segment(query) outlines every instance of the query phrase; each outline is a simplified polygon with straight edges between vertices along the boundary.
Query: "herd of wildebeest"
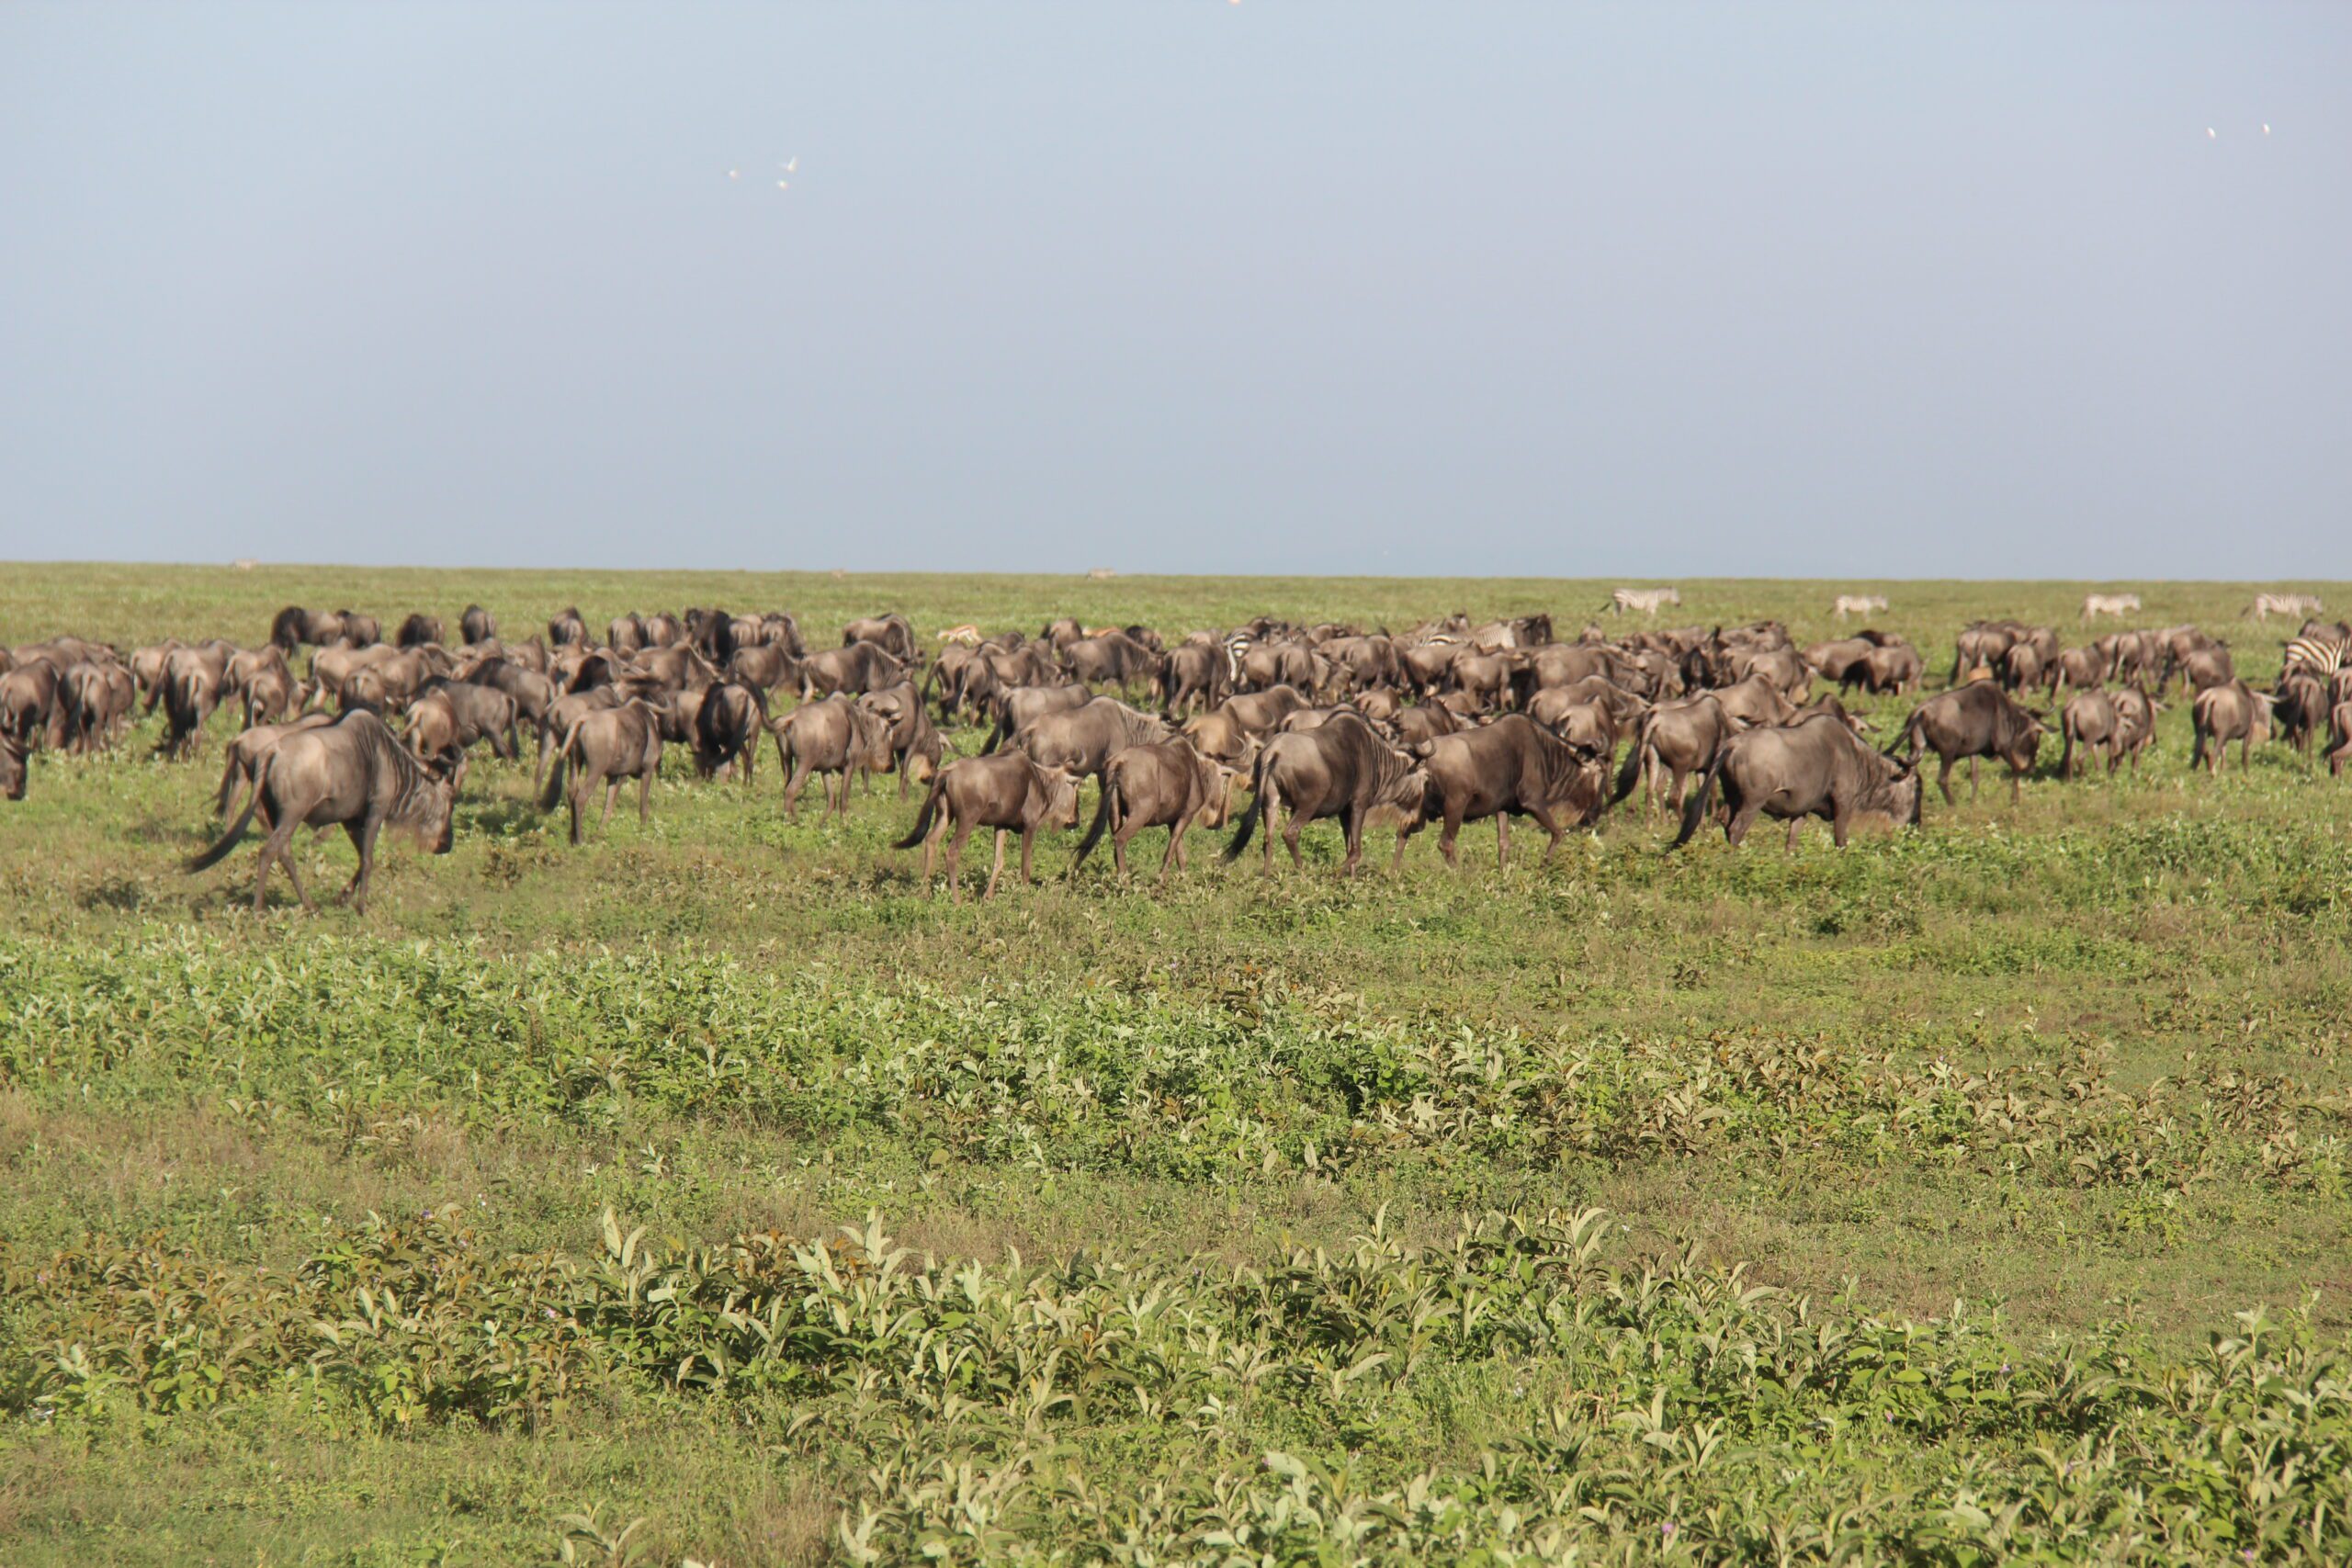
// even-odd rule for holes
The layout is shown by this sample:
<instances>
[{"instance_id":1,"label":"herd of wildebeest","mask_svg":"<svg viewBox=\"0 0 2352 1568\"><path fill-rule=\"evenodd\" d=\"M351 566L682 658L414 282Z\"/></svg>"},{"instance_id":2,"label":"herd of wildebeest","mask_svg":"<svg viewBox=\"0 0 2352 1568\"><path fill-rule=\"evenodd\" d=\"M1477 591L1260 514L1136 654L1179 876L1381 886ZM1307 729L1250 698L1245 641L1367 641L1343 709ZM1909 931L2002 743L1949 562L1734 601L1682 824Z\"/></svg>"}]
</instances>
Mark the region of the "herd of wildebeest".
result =
<instances>
[{"instance_id":1,"label":"herd of wildebeest","mask_svg":"<svg viewBox=\"0 0 2352 1568\"><path fill-rule=\"evenodd\" d=\"M763 736L775 745L787 816L815 776L830 812L846 813L852 781L884 773L925 791L899 850L922 849L925 884L943 843L951 888L969 834L996 831L992 895L1016 832L1025 880L1039 831L1078 827L1082 783L1099 790L1078 863L1107 835L1120 876L1136 832L1167 829L1160 878L1183 866L1186 829L1227 827L1237 792L1249 796L1223 853L1232 861L1259 835L1269 873L1278 835L1296 863L1305 824L1336 818L1352 874L1369 826L1396 825L1396 857L1430 823L1450 863L1463 823L1493 818L1504 864L1512 817L1532 818L1553 844L1634 795L1679 816L1678 848L1713 815L1737 845L1760 815L1787 821L1791 847L1806 818L1826 818L1840 847L1858 820L1918 824L1928 755L1947 804L1955 763L2007 765L2013 795L2054 732L2064 780L2087 758L2136 767L2168 695L2188 694L2196 763L2216 771L2274 733L2308 754L2324 729L2332 773L2352 759L2352 626L2322 621L2316 600L2266 594L2248 614L2301 615L2272 691L2239 677L2227 644L2193 626L2116 631L2067 647L2054 627L1979 621L1959 634L1943 687L1884 737L1847 699L1918 693L1928 671L1920 649L1876 629L1800 647L1779 623L1607 633L1598 623L1563 642L1544 615L1478 624L1459 614L1401 632L1265 619L1170 640L1150 627L1057 620L1034 636L960 625L922 640L899 614L851 622L837 646L811 651L794 615L701 609L619 616L596 634L573 608L514 641L479 604L464 610L454 642L438 616L411 614L388 639L373 615L286 608L257 646L171 640L130 650L68 636L0 651L0 791L23 799L34 751L103 749L127 734L138 711L163 712L162 756L194 757L219 711L238 716L213 805L231 825L190 869L217 864L257 822L265 832L253 897L259 909L275 864L312 908L288 848L298 827L345 827L359 858L347 895L363 910L379 829L391 823L446 851L472 750L519 761L525 734L535 739L534 789L547 811L568 802L572 843L599 785L606 818L623 784L634 780L641 820L667 746L685 746L701 778L751 781ZM1611 608L1654 616L1678 594L1623 590ZM2086 600L2083 621L2137 611L2129 595ZM956 757L943 727L970 725L975 755ZM1848 596L1837 617L1884 609L1883 598Z\"/></svg>"}]
</instances>

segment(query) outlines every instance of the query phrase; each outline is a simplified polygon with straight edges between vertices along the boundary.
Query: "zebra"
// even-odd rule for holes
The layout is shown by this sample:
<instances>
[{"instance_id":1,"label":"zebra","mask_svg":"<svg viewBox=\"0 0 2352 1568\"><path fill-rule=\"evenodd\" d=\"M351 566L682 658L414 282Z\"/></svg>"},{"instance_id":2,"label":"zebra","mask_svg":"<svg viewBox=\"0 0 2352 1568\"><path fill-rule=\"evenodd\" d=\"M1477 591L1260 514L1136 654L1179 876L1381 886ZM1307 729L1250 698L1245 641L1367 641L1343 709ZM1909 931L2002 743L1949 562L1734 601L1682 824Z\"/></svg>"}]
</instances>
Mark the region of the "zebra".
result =
<instances>
[{"instance_id":1,"label":"zebra","mask_svg":"<svg viewBox=\"0 0 2352 1568\"><path fill-rule=\"evenodd\" d=\"M2272 615L2304 616L2316 616L2323 607L2316 594L2258 593L2246 615L2258 621L2266 620Z\"/></svg>"},{"instance_id":2,"label":"zebra","mask_svg":"<svg viewBox=\"0 0 2352 1568\"><path fill-rule=\"evenodd\" d=\"M2299 671L2305 672L2323 682L2330 682L2337 671L2352 667L2352 644L2341 636L2310 635L2296 637L2285 643L2280 679L2284 680Z\"/></svg>"},{"instance_id":3,"label":"zebra","mask_svg":"<svg viewBox=\"0 0 2352 1568\"><path fill-rule=\"evenodd\" d=\"M2120 618L2127 614L2140 611L2143 606L2137 594L2124 593L2112 595L2091 594L2085 597L2081 611L2081 621L2087 624L2102 614Z\"/></svg>"}]
</instances>

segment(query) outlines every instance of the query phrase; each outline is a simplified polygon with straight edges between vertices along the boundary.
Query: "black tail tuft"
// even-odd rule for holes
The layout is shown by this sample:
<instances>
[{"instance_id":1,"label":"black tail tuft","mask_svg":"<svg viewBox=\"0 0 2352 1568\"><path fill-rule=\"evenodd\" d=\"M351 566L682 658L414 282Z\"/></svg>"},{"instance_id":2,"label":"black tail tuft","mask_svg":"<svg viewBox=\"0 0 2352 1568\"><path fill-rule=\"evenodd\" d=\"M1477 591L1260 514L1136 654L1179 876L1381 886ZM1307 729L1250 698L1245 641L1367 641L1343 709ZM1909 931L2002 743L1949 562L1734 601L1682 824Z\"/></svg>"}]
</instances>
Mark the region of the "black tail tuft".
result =
<instances>
[{"instance_id":1,"label":"black tail tuft","mask_svg":"<svg viewBox=\"0 0 2352 1568\"><path fill-rule=\"evenodd\" d=\"M1699 786L1687 800L1678 835L1668 847L1669 851L1679 849L1690 840L1705 817L1716 788L1718 778L1728 749L1719 749L1708 767Z\"/></svg>"},{"instance_id":2,"label":"black tail tuft","mask_svg":"<svg viewBox=\"0 0 2352 1568\"><path fill-rule=\"evenodd\" d=\"M935 818L938 803L947 770L944 769L932 779L912 829L901 840L897 841L893 847L899 850L910 850L919 846L928 835ZM845 793L847 780L845 775L843 787Z\"/></svg>"},{"instance_id":3,"label":"black tail tuft","mask_svg":"<svg viewBox=\"0 0 2352 1568\"><path fill-rule=\"evenodd\" d=\"M243 837L260 803L268 774L268 766L266 762L253 781L252 793L240 815L220 839L208 850L187 864L186 870L191 874L203 871L216 864L229 854Z\"/></svg>"}]
</instances>

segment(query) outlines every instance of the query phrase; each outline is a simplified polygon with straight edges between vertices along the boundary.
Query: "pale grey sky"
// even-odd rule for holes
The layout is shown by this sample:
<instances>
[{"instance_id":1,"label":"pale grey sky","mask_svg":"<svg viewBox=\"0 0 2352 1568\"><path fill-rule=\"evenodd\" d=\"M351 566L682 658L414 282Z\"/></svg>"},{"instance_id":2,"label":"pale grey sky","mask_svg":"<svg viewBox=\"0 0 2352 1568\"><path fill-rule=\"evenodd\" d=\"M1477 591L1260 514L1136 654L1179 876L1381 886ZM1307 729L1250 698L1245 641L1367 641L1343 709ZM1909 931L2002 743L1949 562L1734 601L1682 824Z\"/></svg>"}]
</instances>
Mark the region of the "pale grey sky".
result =
<instances>
[{"instance_id":1,"label":"pale grey sky","mask_svg":"<svg viewBox=\"0 0 2352 1568\"><path fill-rule=\"evenodd\" d=\"M0 6L0 558L330 560L434 564L1617 574L2352 578L2352 5L1514 5L1193 0L1002 5L53 5Z\"/></svg>"}]
</instances>

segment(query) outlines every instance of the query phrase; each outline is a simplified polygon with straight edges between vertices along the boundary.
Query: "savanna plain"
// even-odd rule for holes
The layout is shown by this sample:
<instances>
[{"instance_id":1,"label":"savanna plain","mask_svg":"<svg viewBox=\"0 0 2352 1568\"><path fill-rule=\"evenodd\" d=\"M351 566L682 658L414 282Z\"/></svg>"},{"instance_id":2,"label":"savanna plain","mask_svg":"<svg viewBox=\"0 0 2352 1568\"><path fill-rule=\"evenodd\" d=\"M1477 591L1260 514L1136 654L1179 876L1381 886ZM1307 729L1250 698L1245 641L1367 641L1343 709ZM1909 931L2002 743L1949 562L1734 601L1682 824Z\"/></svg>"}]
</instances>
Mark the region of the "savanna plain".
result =
<instances>
[{"instance_id":1,"label":"savanna plain","mask_svg":"<svg viewBox=\"0 0 2352 1568\"><path fill-rule=\"evenodd\" d=\"M369 911L250 910L252 849L198 876L229 717L187 764L153 755L159 715L108 753L36 757L28 799L0 806L0 1558L11 1563L1585 1562L2339 1562L2352 1559L2351 783L2275 741L2218 777L2190 772L2186 702L2172 702L2141 769L2061 784L2052 742L2017 804L1997 773L1912 831L1697 841L1669 856L1666 818L1622 807L1546 863L1532 834L1498 874L1483 825L1449 872L1427 833L1389 875L1385 834L1346 883L1333 825L1309 829L1306 873L1217 863L1210 833L1164 893L1114 877L1048 836L1035 886L955 907L921 885L895 778L787 823L771 752L755 781L699 782L673 750L644 827L625 808L575 850L517 765L476 760L445 858L386 840ZM1548 612L1573 637L1614 585L1556 581L675 574L35 566L0 572L0 639L265 638L280 604L495 612L511 637L576 604L593 627L628 609L791 610L818 647L854 615L1035 630L1056 615L1182 632L1263 615L1376 625ZM1832 634L1837 592L1880 591L1941 687L1958 627L1982 615L2075 626L2082 584L1684 581L1681 623L1784 619L1800 643ZM2252 586L2143 583L2141 625L2201 624L2264 683L2284 632L2241 619ZM348 874L348 845L302 838L316 887ZM1912 699L1864 701L1889 737Z\"/></svg>"}]
</instances>

